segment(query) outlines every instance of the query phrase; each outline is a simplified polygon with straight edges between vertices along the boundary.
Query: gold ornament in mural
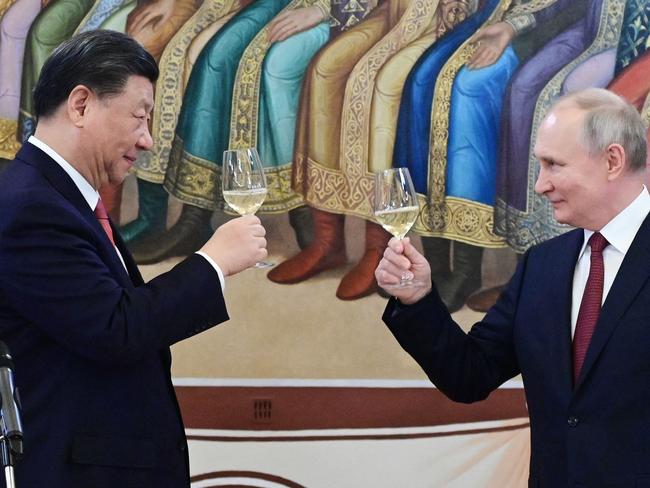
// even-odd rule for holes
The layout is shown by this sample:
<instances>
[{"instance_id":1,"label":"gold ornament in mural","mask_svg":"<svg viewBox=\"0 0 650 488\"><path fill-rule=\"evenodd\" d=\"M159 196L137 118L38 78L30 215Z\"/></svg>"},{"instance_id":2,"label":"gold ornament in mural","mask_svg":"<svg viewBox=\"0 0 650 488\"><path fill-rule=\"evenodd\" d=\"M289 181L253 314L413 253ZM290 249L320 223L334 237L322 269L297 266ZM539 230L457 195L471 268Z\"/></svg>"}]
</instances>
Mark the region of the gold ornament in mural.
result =
<instances>
[{"instance_id":1,"label":"gold ornament in mural","mask_svg":"<svg viewBox=\"0 0 650 488\"><path fill-rule=\"evenodd\" d=\"M16 0L0 0L0 19L1 19L5 12L14 4Z\"/></svg>"},{"instance_id":2,"label":"gold ornament in mural","mask_svg":"<svg viewBox=\"0 0 650 488\"><path fill-rule=\"evenodd\" d=\"M507 18L521 16L535 13L550 6L559 0L532 0L525 3L517 2L510 11L506 15Z\"/></svg>"},{"instance_id":3,"label":"gold ornament in mural","mask_svg":"<svg viewBox=\"0 0 650 488\"><path fill-rule=\"evenodd\" d=\"M358 0L349 0L346 4L344 8L343 6L342 12L347 13L355 13L362 12L366 11L364 6L360 4Z\"/></svg>"},{"instance_id":4,"label":"gold ornament in mural","mask_svg":"<svg viewBox=\"0 0 650 488\"><path fill-rule=\"evenodd\" d=\"M418 195L421 211L413 229L417 228L416 232L421 235L433 237L441 237L487 248L500 248L505 247L504 241L493 233L494 212L491 206L455 197L448 197L444 202L430 202L422 195Z\"/></svg>"},{"instance_id":5,"label":"gold ornament in mural","mask_svg":"<svg viewBox=\"0 0 650 488\"><path fill-rule=\"evenodd\" d=\"M16 138L18 124L16 120L2 119L0 117L0 158L9 159L13 159L17 151L20 149L21 145Z\"/></svg>"}]
</instances>

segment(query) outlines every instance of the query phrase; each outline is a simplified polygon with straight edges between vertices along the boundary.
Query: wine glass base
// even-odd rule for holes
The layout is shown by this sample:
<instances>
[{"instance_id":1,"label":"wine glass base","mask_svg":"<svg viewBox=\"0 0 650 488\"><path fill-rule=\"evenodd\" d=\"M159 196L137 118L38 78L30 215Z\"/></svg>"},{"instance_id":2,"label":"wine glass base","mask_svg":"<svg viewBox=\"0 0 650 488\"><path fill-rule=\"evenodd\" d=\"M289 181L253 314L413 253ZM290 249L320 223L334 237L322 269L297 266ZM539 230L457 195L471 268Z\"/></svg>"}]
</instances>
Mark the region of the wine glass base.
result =
<instances>
[{"instance_id":1,"label":"wine glass base","mask_svg":"<svg viewBox=\"0 0 650 488\"><path fill-rule=\"evenodd\" d=\"M424 282L413 280L401 280L399 283L391 285L383 285L382 287L387 290L396 289L412 288L416 288L426 286Z\"/></svg>"},{"instance_id":2,"label":"wine glass base","mask_svg":"<svg viewBox=\"0 0 650 488\"><path fill-rule=\"evenodd\" d=\"M259 269L267 269L272 267L275 266L275 263L267 261L262 261L255 263L256 264L252 267Z\"/></svg>"}]
</instances>

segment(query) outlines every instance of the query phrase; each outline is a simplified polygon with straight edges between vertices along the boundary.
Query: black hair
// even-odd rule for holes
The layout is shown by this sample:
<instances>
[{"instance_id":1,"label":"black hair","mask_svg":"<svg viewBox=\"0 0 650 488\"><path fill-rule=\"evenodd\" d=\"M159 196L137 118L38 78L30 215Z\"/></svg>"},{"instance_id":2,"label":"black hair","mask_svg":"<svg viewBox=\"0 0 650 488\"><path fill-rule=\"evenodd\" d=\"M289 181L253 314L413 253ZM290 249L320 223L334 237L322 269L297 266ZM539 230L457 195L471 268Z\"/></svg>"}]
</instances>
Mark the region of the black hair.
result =
<instances>
[{"instance_id":1,"label":"black hair","mask_svg":"<svg viewBox=\"0 0 650 488\"><path fill-rule=\"evenodd\" d=\"M73 89L79 85L84 85L101 97L116 95L122 92L130 76L135 75L145 77L153 83L157 80L159 73L156 61L136 40L122 33L108 30L93 30L76 35L57 47L44 64L34 91L34 102L35 114L37 118L50 116L66 100Z\"/></svg>"}]
</instances>

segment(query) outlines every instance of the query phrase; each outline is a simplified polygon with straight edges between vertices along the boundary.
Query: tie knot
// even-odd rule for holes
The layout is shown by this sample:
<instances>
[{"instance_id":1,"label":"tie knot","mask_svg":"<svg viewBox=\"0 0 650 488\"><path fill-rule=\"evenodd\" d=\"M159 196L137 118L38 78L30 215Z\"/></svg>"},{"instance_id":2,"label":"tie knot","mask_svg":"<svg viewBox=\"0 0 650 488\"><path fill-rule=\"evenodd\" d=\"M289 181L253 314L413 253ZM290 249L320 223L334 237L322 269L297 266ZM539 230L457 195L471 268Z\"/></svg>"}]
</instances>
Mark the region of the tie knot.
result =
<instances>
[{"instance_id":1,"label":"tie knot","mask_svg":"<svg viewBox=\"0 0 650 488\"><path fill-rule=\"evenodd\" d=\"M94 211L95 215L98 219L102 219L107 220L109 217L105 207L101 199L99 199L95 209Z\"/></svg>"},{"instance_id":2,"label":"tie knot","mask_svg":"<svg viewBox=\"0 0 650 488\"><path fill-rule=\"evenodd\" d=\"M588 242L592 253L597 252L599 253L603 251L603 249L609 245L608 241L599 232L595 232L590 238Z\"/></svg>"}]
</instances>

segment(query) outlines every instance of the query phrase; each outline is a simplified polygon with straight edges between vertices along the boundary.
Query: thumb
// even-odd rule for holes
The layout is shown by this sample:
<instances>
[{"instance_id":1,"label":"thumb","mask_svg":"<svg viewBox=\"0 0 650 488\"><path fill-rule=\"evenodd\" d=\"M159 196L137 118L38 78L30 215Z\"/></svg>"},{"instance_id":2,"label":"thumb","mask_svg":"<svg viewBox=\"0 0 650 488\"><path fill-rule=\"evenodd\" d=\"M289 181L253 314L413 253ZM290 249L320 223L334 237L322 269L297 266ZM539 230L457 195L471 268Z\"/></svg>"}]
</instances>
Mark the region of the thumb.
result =
<instances>
[{"instance_id":1,"label":"thumb","mask_svg":"<svg viewBox=\"0 0 650 488\"><path fill-rule=\"evenodd\" d=\"M412 264L417 264L426 260L424 258L411 243L408 237L402 240L404 248L403 255L410 260Z\"/></svg>"},{"instance_id":2,"label":"thumb","mask_svg":"<svg viewBox=\"0 0 650 488\"><path fill-rule=\"evenodd\" d=\"M471 37L469 40L469 43L474 43L482 39L485 33L485 28L481 28L475 32Z\"/></svg>"}]
</instances>

